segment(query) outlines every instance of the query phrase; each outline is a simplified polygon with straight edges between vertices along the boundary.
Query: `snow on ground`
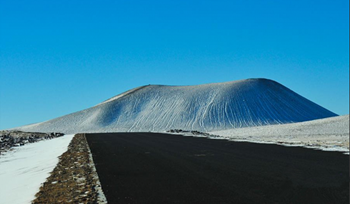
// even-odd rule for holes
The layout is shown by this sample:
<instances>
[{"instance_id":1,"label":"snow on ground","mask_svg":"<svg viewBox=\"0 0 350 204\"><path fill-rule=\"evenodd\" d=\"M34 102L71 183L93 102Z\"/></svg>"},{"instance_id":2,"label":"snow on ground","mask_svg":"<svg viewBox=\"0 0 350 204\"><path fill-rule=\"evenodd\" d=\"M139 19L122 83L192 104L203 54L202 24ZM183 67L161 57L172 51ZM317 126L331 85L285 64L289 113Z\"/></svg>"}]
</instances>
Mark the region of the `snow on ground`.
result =
<instances>
[{"instance_id":1,"label":"snow on ground","mask_svg":"<svg viewBox=\"0 0 350 204\"><path fill-rule=\"evenodd\" d=\"M204 132L246 127L286 123L307 121L317 119L336 116L337 115L301 96L277 82L266 79L247 79L238 81L190 86L175 86L149 85L136 88L119 95L88 109L57 118L44 122L16 128L23 131L52 132L62 132L67 134L93 132L128 132L151 131L166 131L172 129L197 130Z\"/></svg>"},{"instance_id":2,"label":"snow on ground","mask_svg":"<svg viewBox=\"0 0 350 204\"><path fill-rule=\"evenodd\" d=\"M6 154L0 156L0 203L5 204L20 204L31 203L39 189L42 183L44 183L49 174L58 163L58 157L65 152L73 136L74 135L66 135L55 139L40 141L40 142L28 144L24 146L14 148L13 151L6 152Z\"/></svg>"},{"instance_id":3,"label":"snow on ground","mask_svg":"<svg viewBox=\"0 0 350 204\"><path fill-rule=\"evenodd\" d=\"M340 116L304 122L287 124L273 125L255 127L231 129L227 130L210 132L210 134L217 135L221 138L237 141L245 141L263 143L276 143L285 145L300 146L321 149L327 151L336 151L349 152L349 115L343 115L345 116Z\"/></svg>"}]
</instances>

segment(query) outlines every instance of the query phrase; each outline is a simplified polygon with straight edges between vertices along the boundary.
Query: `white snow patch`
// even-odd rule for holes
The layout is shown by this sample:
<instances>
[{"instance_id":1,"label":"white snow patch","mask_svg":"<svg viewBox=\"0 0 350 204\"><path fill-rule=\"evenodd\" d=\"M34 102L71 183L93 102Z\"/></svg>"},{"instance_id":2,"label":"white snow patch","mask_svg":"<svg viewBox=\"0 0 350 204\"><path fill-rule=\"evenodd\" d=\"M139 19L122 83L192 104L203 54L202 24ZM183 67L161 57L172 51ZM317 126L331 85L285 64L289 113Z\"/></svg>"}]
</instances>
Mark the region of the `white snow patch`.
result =
<instances>
[{"instance_id":1,"label":"white snow patch","mask_svg":"<svg viewBox=\"0 0 350 204\"><path fill-rule=\"evenodd\" d=\"M0 200L2 204L20 204L31 203L39 189L42 183L44 183L46 179L50 174L59 161L58 157L66 151L70 142L74 135L66 135L55 139L40 141L40 142L28 144L24 146L14 148L14 150L8 152L4 155L0 156Z\"/></svg>"},{"instance_id":2,"label":"white snow patch","mask_svg":"<svg viewBox=\"0 0 350 204\"><path fill-rule=\"evenodd\" d=\"M241 128L210 132L210 134L219 136L218 138L226 139L236 141L243 141L261 143L275 143L288 146L301 146L309 148L320 149L326 151L340 151L349 154L349 114L344 116L341 116L304 122L287 124L262 126L258 127Z\"/></svg>"}]
</instances>

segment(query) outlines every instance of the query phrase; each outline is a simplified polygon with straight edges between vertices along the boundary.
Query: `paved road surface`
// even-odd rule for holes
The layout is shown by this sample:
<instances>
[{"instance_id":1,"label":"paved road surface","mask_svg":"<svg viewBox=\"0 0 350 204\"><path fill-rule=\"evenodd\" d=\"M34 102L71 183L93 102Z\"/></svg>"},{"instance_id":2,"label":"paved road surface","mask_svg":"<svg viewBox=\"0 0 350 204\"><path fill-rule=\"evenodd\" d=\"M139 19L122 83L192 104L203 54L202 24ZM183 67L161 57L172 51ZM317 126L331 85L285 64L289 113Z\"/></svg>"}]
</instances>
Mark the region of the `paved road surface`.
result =
<instances>
[{"instance_id":1,"label":"paved road surface","mask_svg":"<svg viewBox=\"0 0 350 204\"><path fill-rule=\"evenodd\" d=\"M336 152L325 152L295 147L285 147L276 145L226 141L164 134L148 133L115 133L113 134L86 134L87 140L90 146L103 189L109 203L148 203L152 204L163 203L177 203L181 204L208 203L309 203L349 203L349 156Z\"/></svg>"}]
</instances>

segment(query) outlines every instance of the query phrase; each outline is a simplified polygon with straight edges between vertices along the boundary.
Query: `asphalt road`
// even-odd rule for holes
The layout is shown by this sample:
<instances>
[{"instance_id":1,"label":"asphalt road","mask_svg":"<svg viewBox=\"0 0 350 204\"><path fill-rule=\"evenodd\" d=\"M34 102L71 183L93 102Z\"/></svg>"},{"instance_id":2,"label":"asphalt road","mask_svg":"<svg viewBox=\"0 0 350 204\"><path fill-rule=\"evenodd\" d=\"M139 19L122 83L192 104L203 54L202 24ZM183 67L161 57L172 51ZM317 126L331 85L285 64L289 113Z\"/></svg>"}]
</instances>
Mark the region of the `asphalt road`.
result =
<instances>
[{"instance_id":1,"label":"asphalt road","mask_svg":"<svg viewBox=\"0 0 350 204\"><path fill-rule=\"evenodd\" d=\"M208 203L309 203L349 203L349 156L336 152L327 152L295 147L287 147L269 144L259 144L191 137L175 135L150 133L115 133L111 134L86 134L103 190L109 203L143 203L177 203L181 204Z\"/></svg>"}]
</instances>

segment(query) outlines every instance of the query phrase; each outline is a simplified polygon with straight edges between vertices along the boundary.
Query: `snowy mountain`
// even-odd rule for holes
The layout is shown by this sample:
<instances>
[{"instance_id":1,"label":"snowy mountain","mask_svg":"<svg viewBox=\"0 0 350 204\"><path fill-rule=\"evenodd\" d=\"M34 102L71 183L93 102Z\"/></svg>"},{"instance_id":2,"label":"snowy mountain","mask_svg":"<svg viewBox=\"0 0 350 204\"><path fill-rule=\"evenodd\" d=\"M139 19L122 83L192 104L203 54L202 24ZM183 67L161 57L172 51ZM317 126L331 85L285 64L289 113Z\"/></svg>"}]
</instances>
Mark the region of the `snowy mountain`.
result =
<instances>
[{"instance_id":1,"label":"snowy mountain","mask_svg":"<svg viewBox=\"0 0 350 204\"><path fill-rule=\"evenodd\" d=\"M138 131L165 131L171 129L197 130L206 132L236 128L307 121L317 119L336 116L336 114L312 102L274 81L266 79L248 79L223 83L208 84L192 86L177 86L149 85L136 88L116 96L88 109L77 112L41 123L15 128L24 131L59 132L69 133L86 132L107 132Z\"/></svg>"}]
</instances>

